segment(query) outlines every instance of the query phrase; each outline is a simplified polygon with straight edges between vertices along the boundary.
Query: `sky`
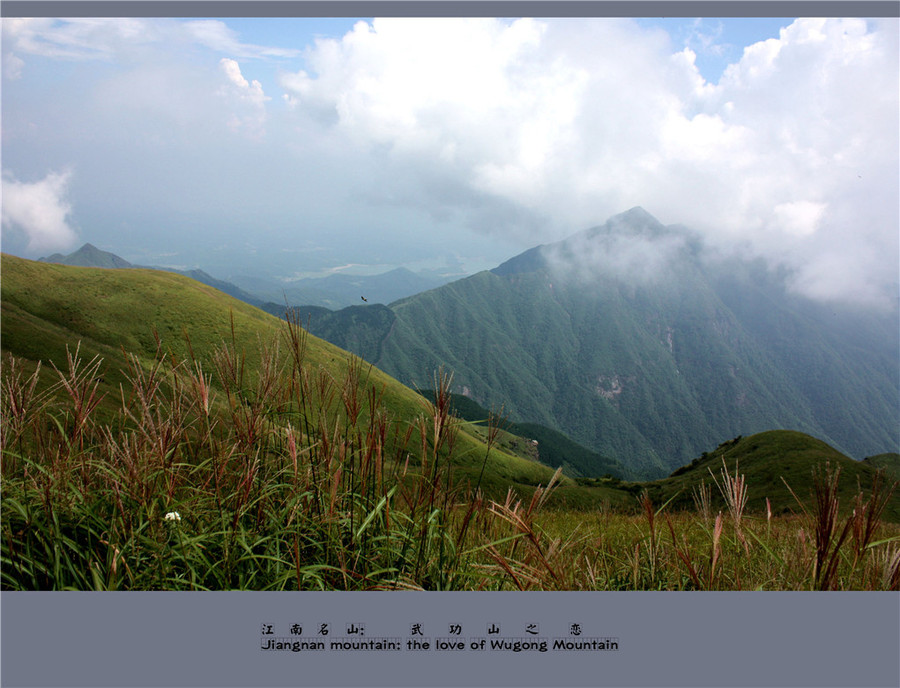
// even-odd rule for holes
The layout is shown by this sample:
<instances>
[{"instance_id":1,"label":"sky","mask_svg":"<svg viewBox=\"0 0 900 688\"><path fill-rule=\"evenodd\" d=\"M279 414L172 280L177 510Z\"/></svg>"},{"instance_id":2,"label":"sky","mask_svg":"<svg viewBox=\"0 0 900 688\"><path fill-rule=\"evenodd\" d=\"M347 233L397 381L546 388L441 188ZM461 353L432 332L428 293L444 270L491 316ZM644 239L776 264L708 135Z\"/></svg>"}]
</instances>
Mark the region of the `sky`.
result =
<instances>
[{"instance_id":1,"label":"sky","mask_svg":"<svg viewBox=\"0 0 900 688\"><path fill-rule=\"evenodd\" d=\"M488 269L533 246L561 240L638 205L664 223L690 226L717 253L760 258L790 274L790 288L816 299L895 307L900 269L900 59L898 19L633 19L379 19L2 19L2 250L31 258L72 251L86 241L140 264L204 269L222 280L248 274L286 279L344 271L373 274L402 266L462 274Z\"/></svg>"}]
</instances>

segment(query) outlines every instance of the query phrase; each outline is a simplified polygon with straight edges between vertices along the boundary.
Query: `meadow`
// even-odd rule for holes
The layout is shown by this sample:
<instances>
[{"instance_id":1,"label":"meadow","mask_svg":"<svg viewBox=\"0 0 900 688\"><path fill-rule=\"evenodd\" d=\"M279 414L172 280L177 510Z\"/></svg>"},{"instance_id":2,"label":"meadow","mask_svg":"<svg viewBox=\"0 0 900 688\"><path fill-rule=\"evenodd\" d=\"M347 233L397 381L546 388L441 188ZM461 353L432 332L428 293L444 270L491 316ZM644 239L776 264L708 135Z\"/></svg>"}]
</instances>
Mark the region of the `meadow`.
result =
<instances>
[{"instance_id":1,"label":"meadow","mask_svg":"<svg viewBox=\"0 0 900 688\"><path fill-rule=\"evenodd\" d=\"M175 355L157 340L153 359L123 352L118 395L109 393L103 360L70 346L59 369L7 355L2 368L2 590L900 590L900 526L883 518L896 490L883 473L848 499L839 464L815 463L791 510L747 510L754 485L725 462L688 490L662 500L653 489L616 490L609 485L577 485L557 472L529 470L521 459L496 455L502 424L493 414L477 432L452 414L449 375L436 376L433 399L402 413L385 401L386 384L372 367L351 355L336 368L311 357L309 336L297 320L288 320L279 335L248 357L234 339L217 345L207 360L196 356L188 338L185 356ZM577 489L581 502L561 497Z\"/></svg>"}]
</instances>

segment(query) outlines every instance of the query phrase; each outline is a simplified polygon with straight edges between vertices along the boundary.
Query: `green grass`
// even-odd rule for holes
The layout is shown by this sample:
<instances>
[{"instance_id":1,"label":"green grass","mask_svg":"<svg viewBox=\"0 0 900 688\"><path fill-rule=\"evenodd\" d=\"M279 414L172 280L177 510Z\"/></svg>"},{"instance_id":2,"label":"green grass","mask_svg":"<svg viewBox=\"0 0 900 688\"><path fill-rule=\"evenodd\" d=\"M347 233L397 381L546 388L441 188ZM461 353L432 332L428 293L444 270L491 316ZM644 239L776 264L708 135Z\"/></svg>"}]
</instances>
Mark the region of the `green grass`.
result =
<instances>
[{"instance_id":1,"label":"green grass","mask_svg":"<svg viewBox=\"0 0 900 688\"><path fill-rule=\"evenodd\" d=\"M900 589L900 527L881 521L890 493L885 490L856 495L853 515L838 516L838 498L830 477L812 479L815 498L800 516L761 516L732 511L716 515L671 511L672 504L655 504L646 490L628 504L621 501L630 490L572 485L507 492L504 499L490 499L455 472L462 424L450 415L445 377L433 403L414 425L391 419L372 384L357 394L363 363L352 360L342 381L306 367L302 355L282 368L270 350L243 389L224 383L228 412L216 412L200 369L162 356L148 372L134 361L117 421L107 424L92 417L97 385L93 367L73 356L59 375L63 394L35 395L37 374L25 376L18 359L6 359L3 372L3 421L2 590L392 589L477 590ZM229 381L238 356L226 347L216 355L218 375ZM601 508L582 510L572 501L580 491L610 496ZM305 351L303 330L296 328L296 352ZM485 455L496 436L489 434Z\"/></svg>"}]
</instances>

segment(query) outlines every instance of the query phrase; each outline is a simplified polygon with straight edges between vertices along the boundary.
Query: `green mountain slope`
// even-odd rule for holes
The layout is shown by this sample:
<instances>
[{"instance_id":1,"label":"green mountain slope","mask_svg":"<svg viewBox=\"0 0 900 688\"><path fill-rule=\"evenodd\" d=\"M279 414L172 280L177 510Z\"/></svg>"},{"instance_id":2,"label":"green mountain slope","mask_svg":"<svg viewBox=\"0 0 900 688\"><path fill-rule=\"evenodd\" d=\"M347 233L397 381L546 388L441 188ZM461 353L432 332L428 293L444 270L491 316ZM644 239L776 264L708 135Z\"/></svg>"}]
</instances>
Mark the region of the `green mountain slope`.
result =
<instances>
[{"instance_id":1,"label":"green mountain slope","mask_svg":"<svg viewBox=\"0 0 900 688\"><path fill-rule=\"evenodd\" d=\"M129 262L115 254L99 249L87 242L78 250L68 255L56 254L42 258L37 262L43 262L74 266L113 269L142 268L169 272L184 275L252 305L259 307L269 306L270 311L274 310L275 304L268 304L261 299L241 289L237 286L229 282L215 278L201 269L182 270L164 267L136 265Z\"/></svg>"},{"instance_id":2,"label":"green mountain slope","mask_svg":"<svg viewBox=\"0 0 900 688\"><path fill-rule=\"evenodd\" d=\"M664 475L723 438L783 427L810 433L858 457L900 447L897 380L900 375L900 320L897 313L872 314L823 308L801 298L788 295L779 279L747 263L715 264L706 262L695 238L685 229L664 226L637 208L558 244L533 248L494 269L391 304L394 320L385 314L365 319L366 336L356 338L346 316L321 314L311 320L311 331L342 344L411 386L426 387L440 365L454 373L455 390L486 406L504 406L512 420L526 420L555 428L600 454L614 457L646 478Z\"/></svg>"},{"instance_id":3,"label":"green mountain slope","mask_svg":"<svg viewBox=\"0 0 900 688\"><path fill-rule=\"evenodd\" d=\"M876 469L883 469L892 479L900 481L900 454L895 452L881 454L865 458L862 462Z\"/></svg>"},{"instance_id":4,"label":"green mountain slope","mask_svg":"<svg viewBox=\"0 0 900 688\"><path fill-rule=\"evenodd\" d=\"M125 383L123 351L138 355L148 366L157 350L156 331L165 351L180 360L188 357L191 347L207 371L213 370L210 358L215 347L233 343L238 351L244 351L247 371L255 370L260 360L259 343L269 344L281 336L285 324L277 318L199 282L177 274L144 269L112 270L76 267L30 261L3 254L2 259L0 338L3 351L31 362L43 361L46 382L56 377L48 364L65 367L67 345L72 351L80 341L82 359L88 360L96 354L104 358L99 390L113 399L120 398L119 385ZM489 492L503 495L511 484L530 486L548 482L553 472L548 467L494 449L490 455L483 485ZM367 384L380 390L387 408L394 418L411 423L427 409L420 395L375 368L366 371ZM305 361L337 380L346 378L349 354L326 341L309 337ZM463 427L457 443L460 476L478 476L485 454L485 444Z\"/></svg>"},{"instance_id":5,"label":"green mountain slope","mask_svg":"<svg viewBox=\"0 0 900 688\"><path fill-rule=\"evenodd\" d=\"M725 510L726 506L714 480L722 484L723 465L732 477L736 472L745 476L748 487L747 511L765 513L767 497L774 514L802 511L791 491L808 505L811 501L813 470L823 472L827 463L832 470L841 469L838 496L843 507L847 509L861 487L865 495L870 492L878 467L849 458L824 442L802 433L790 431L768 431L722 443L714 452L704 454L665 479L644 485L654 503L663 504L671 499L671 509L693 509L695 505L693 496L703 482L711 486L712 506L715 510ZM895 522L900 521L900 491L895 490L885 512L885 519ZM886 473L883 485L889 487L896 478Z\"/></svg>"}]
</instances>

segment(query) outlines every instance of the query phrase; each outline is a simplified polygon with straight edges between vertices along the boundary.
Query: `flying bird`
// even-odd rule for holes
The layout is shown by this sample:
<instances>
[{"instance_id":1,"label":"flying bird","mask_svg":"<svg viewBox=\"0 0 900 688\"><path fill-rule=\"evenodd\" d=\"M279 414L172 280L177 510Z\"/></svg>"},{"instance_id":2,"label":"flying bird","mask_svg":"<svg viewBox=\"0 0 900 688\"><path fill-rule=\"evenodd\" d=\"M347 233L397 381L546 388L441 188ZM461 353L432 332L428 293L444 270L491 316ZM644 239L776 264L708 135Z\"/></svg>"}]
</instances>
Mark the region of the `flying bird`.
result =
<instances>
[{"instance_id":1,"label":"flying bird","mask_svg":"<svg viewBox=\"0 0 900 688\"><path fill-rule=\"evenodd\" d=\"M368 302L368 300L363 296L361 296L361 298L364 302Z\"/></svg>"}]
</instances>

